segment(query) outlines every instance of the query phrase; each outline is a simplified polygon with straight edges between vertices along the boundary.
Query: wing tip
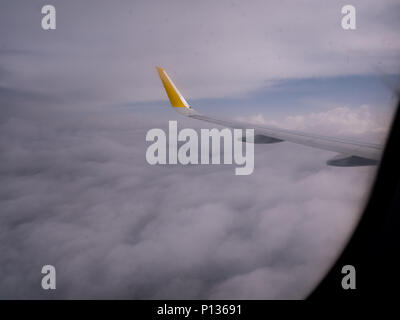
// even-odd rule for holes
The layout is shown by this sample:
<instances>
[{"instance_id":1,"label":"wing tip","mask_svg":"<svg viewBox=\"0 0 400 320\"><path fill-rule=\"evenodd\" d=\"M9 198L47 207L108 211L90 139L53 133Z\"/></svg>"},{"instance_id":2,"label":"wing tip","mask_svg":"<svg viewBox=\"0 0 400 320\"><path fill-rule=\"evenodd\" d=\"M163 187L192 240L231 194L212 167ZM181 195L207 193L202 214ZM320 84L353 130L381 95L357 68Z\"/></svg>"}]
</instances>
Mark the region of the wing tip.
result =
<instances>
[{"instance_id":1,"label":"wing tip","mask_svg":"<svg viewBox=\"0 0 400 320\"><path fill-rule=\"evenodd\" d=\"M160 66L156 66L159 76L168 97L171 105L175 111L186 116L197 114L197 112L193 109L189 105L176 87L172 80L169 77L164 69Z\"/></svg>"},{"instance_id":2,"label":"wing tip","mask_svg":"<svg viewBox=\"0 0 400 320\"><path fill-rule=\"evenodd\" d=\"M190 108L189 104L188 104L183 96L179 91L173 82L163 68L159 66L156 66L160 79L163 85L171 104L173 108Z\"/></svg>"}]
</instances>

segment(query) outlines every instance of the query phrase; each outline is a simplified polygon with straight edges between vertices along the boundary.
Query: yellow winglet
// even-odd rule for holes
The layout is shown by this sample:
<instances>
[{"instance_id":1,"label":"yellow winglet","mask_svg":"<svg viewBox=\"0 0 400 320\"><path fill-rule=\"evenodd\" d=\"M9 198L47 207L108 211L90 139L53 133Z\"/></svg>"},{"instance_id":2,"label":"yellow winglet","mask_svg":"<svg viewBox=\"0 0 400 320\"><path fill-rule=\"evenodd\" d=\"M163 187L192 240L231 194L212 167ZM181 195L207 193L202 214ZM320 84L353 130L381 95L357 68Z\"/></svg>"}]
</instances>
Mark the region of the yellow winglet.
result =
<instances>
[{"instance_id":1,"label":"yellow winglet","mask_svg":"<svg viewBox=\"0 0 400 320\"><path fill-rule=\"evenodd\" d=\"M167 74L164 69L158 66L157 65L157 70L160 78L162 82L169 99L172 106L172 107L179 108L190 108L189 104L186 101L174 84Z\"/></svg>"}]
</instances>

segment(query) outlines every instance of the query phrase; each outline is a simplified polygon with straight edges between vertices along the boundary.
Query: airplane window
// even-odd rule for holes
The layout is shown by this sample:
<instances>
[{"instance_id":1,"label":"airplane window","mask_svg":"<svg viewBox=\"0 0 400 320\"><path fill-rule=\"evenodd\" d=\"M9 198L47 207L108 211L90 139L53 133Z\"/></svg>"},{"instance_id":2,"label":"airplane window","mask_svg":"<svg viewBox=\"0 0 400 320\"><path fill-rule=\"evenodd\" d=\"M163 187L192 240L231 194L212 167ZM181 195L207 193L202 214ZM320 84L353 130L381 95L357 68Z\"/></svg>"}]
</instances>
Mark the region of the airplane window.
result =
<instances>
[{"instance_id":1,"label":"airplane window","mask_svg":"<svg viewBox=\"0 0 400 320\"><path fill-rule=\"evenodd\" d=\"M384 146L397 144L388 138L397 109L399 80L399 1L354 0L346 6L340 1L196 1L71 1L51 0L46 6L40 1L2 1L0 5L0 299L210 299L264 300L317 298L321 296L360 295L377 264L367 264L371 257L385 261L395 233L373 228L378 225L388 230L397 223L390 207L374 223L380 203L391 205L394 197L395 183L394 153ZM387 245L374 246L375 240L385 238Z\"/></svg>"}]
</instances>

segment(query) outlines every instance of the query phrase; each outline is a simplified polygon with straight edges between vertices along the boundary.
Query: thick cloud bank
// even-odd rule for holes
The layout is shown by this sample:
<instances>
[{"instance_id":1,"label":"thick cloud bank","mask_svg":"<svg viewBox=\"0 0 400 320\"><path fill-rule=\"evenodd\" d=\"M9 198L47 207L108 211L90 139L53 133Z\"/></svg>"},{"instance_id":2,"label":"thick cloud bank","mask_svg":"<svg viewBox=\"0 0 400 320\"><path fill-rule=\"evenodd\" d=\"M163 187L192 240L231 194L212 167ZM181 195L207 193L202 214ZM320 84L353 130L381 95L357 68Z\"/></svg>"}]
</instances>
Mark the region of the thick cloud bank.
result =
<instances>
[{"instance_id":1,"label":"thick cloud bank","mask_svg":"<svg viewBox=\"0 0 400 320\"><path fill-rule=\"evenodd\" d=\"M352 108L346 106L333 108L329 110L299 115L291 115L287 116L282 119L273 119L275 120L265 119L264 114L258 114L253 116L243 117L237 117L238 120L246 121L251 123L302 131L315 132L335 136L339 136L369 141L373 141L379 143L384 143L387 131L390 125L392 116L391 112L383 113L372 112L368 105L362 105L358 107Z\"/></svg>"},{"instance_id":2,"label":"thick cloud bank","mask_svg":"<svg viewBox=\"0 0 400 320\"><path fill-rule=\"evenodd\" d=\"M250 176L235 176L232 165L196 166L149 166L145 160L147 130L154 127L167 128L167 120L154 121L133 113L116 117L106 113L51 113L37 106L34 113L12 112L0 122L1 173L0 258L0 298L293 298L302 298L309 292L337 256L358 219L374 168L337 168L325 166L325 161L335 154L287 143L255 146L255 172ZM49 293L41 289L41 267L46 264L55 265L57 272L57 289ZM178 128L200 126L196 121L179 118Z\"/></svg>"}]
</instances>

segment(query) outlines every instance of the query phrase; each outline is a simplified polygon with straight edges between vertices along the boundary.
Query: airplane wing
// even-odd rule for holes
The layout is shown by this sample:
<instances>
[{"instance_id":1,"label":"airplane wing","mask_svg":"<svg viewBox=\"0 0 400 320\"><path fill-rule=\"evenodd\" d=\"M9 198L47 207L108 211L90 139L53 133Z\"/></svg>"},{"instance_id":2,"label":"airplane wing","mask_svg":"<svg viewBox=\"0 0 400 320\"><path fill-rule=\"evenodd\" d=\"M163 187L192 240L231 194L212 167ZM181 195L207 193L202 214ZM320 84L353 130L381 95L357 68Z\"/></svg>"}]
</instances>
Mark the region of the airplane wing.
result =
<instances>
[{"instance_id":1,"label":"airplane wing","mask_svg":"<svg viewBox=\"0 0 400 320\"><path fill-rule=\"evenodd\" d=\"M187 117L212 123L227 127L241 129L254 129L254 141L246 141L244 137L241 141L266 144L287 141L311 147L337 152L339 154L327 161L327 165L338 166L354 166L375 165L379 162L383 148L381 145L319 135L272 127L256 125L248 123L237 121L218 119L203 115L191 108L163 68L157 67L158 73L173 108L179 113Z\"/></svg>"}]
</instances>

